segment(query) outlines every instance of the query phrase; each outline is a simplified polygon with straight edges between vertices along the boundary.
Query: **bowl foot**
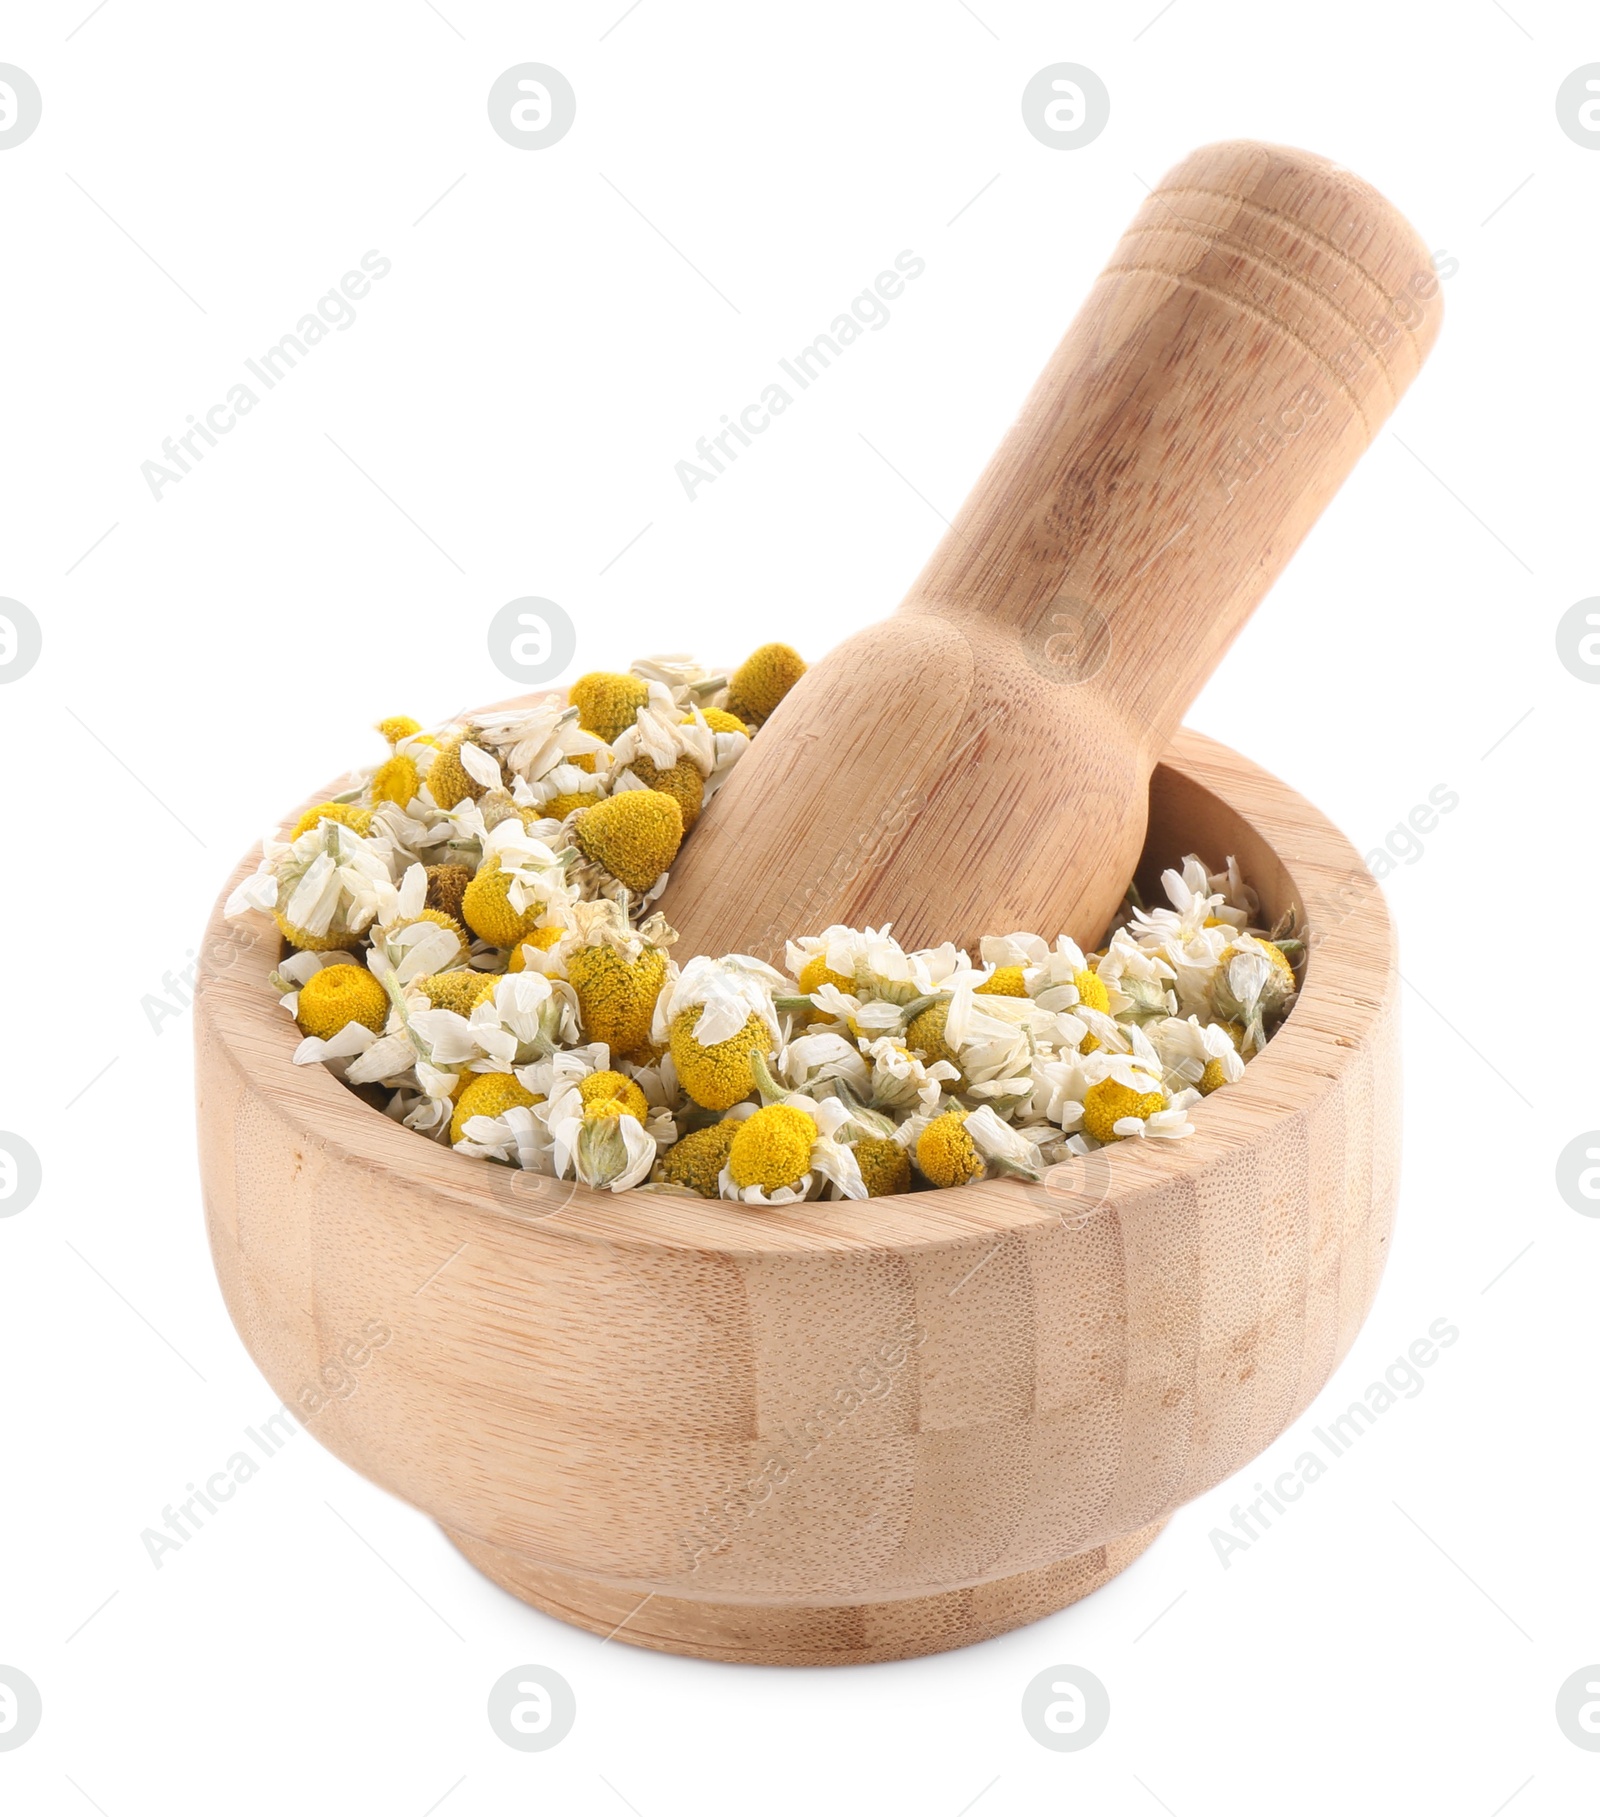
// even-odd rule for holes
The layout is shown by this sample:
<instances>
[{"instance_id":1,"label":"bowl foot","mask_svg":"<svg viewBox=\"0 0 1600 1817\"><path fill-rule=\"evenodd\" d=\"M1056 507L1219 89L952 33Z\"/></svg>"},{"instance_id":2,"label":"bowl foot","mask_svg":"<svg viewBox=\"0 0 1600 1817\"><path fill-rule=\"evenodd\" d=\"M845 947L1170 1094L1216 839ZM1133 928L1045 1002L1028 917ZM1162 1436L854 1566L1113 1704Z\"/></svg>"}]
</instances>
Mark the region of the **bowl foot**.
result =
<instances>
[{"instance_id":1,"label":"bowl foot","mask_svg":"<svg viewBox=\"0 0 1600 1817\"><path fill-rule=\"evenodd\" d=\"M829 1605L713 1601L651 1593L641 1598L635 1587L538 1565L519 1554L444 1527L445 1536L480 1571L515 1596L550 1615L610 1639L677 1654L740 1663L798 1666L872 1663L910 1658L957 1648L1029 1624L1090 1594L1124 1569L1148 1547L1166 1524L1164 1519L1110 1543L1071 1556L1047 1567L974 1586L926 1595Z\"/></svg>"}]
</instances>

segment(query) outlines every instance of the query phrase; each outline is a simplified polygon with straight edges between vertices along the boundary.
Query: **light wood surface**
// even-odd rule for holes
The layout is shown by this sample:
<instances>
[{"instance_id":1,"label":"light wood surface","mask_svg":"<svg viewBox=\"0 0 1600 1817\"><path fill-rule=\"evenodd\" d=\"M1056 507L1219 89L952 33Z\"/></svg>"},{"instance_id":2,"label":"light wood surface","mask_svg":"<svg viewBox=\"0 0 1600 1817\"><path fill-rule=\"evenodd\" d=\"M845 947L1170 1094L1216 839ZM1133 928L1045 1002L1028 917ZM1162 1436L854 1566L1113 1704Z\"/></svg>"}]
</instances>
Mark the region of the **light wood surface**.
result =
<instances>
[{"instance_id":1,"label":"light wood surface","mask_svg":"<svg viewBox=\"0 0 1600 1817\"><path fill-rule=\"evenodd\" d=\"M600 1194L453 1154L386 1120L320 1067L291 1065L297 1034L265 984L279 941L214 918L203 949L195 1025L202 1176L214 1263L236 1327L274 1389L338 1457L435 1518L472 1562L529 1603L616 1640L721 1659L800 1664L899 1658L961 1644L1035 1619L1090 1591L1139 1553L1175 1508L1249 1462L1310 1402L1350 1344L1373 1296L1389 1243L1398 1163L1397 992L1390 925L1378 890L1347 842L1296 794L1222 746L1182 732L1153 776L1147 887L1161 866L1194 849L1216 866L1234 852L1274 916L1294 902L1310 913L1312 944L1305 987L1288 1021L1238 1082L1203 1101L1185 1142L1126 1142L1104 1151L1105 1175L764 1210L642 1193Z\"/></svg>"},{"instance_id":2,"label":"light wood surface","mask_svg":"<svg viewBox=\"0 0 1600 1817\"><path fill-rule=\"evenodd\" d=\"M840 644L801 678L712 803L675 870L660 907L683 937L679 953L744 951L780 960L784 939L800 929L891 923L908 948L1017 928L1096 941L1141 850L1147 775L1207 676L1416 373L1439 327L1439 289L1427 250L1396 210L1362 181L1311 154L1246 142L1204 147L1179 164L1148 197L994 457L897 613Z\"/></svg>"}]
</instances>

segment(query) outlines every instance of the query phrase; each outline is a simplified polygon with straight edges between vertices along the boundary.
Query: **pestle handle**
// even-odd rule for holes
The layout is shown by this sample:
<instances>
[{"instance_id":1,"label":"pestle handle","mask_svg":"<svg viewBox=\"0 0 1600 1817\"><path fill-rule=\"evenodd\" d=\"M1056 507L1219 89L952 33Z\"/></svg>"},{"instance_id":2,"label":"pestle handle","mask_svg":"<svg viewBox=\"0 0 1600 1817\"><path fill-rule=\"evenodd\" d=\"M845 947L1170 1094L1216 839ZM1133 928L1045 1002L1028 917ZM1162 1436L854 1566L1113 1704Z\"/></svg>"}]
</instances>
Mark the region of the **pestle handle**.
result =
<instances>
[{"instance_id":1,"label":"pestle handle","mask_svg":"<svg viewBox=\"0 0 1600 1817\"><path fill-rule=\"evenodd\" d=\"M904 603L909 611L980 613L993 628L1009 630L1044 673L1091 689L1131 725L1153 760L1255 606L1417 372L1440 324L1439 286L1427 252L1405 219L1368 184L1318 156L1254 143L1224 143L1195 151L1148 196L1011 429Z\"/></svg>"},{"instance_id":2,"label":"pestle handle","mask_svg":"<svg viewBox=\"0 0 1600 1817\"><path fill-rule=\"evenodd\" d=\"M768 722L686 846L661 905L691 950L781 955L783 934L891 920L907 945L1024 928L1096 943L1140 854L1149 773L1195 695L1418 370L1437 332L1442 307L1429 253L1404 218L1371 186L1324 159L1288 148L1232 141L1196 150L1145 201L990 463L895 616L853 637L809 671ZM804 820L783 803L813 802Z\"/></svg>"}]
</instances>

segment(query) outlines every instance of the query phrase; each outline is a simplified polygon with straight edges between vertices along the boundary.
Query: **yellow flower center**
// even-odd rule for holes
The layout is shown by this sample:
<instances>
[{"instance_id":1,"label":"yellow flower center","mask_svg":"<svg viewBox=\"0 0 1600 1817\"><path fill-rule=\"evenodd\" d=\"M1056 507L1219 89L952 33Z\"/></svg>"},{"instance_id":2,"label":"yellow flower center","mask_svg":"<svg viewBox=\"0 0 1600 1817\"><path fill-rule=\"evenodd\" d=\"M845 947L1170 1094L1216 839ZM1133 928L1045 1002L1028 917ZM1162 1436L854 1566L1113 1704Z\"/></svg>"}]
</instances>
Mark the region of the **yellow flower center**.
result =
<instances>
[{"instance_id":1,"label":"yellow flower center","mask_svg":"<svg viewBox=\"0 0 1600 1817\"><path fill-rule=\"evenodd\" d=\"M323 820L333 820L364 837L370 828L371 811L346 804L324 802L309 809L301 816L290 836L291 842L316 826Z\"/></svg>"},{"instance_id":2,"label":"yellow flower center","mask_svg":"<svg viewBox=\"0 0 1600 1817\"><path fill-rule=\"evenodd\" d=\"M817 1123L803 1111L787 1105L765 1107L738 1125L728 1154L728 1169L733 1182L741 1188L756 1186L769 1193L797 1183L809 1169L811 1148L817 1134Z\"/></svg>"},{"instance_id":3,"label":"yellow flower center","mask_svg":"<svg viewBox=\"0 0 1600 1817\"><path fill-rule=\"evenodd\" d=\"M452 808L469 798L476 799L486 793L485 786L474 779L465 768L459 756L459 749L464 742L472 742L459 733L451 737L442 745L429 770L428 786L435 803L442 809Z\"/></svg>"},{"instance_id":4,"label":"yellow flower center","mask_svg":"<svg viewBox=\"0 0 1600 1817\"><path fill-rule=\"evenodd\" d=\"M421 731L420 723L414 719L407 716L399 715L389 717L377 723L375 729L392 745L399 743L402 739L413 736Z\"/></svg>"},{"instance_id":5,"label":"yellow flower center","mask_svg":"<svg viewBox=\"0 0 1600 1817\"><path fill-rule=\"evenodd\" d=\"M656 1001L666 977L666 955L660 948L648 947L632 962L615 948L601 946L582 949L568 960L568 976L578 998L584 1038L591 1042L605 1042L613 1056L633 1056L648 1045Z\"/></svg>"},{"instance_id":6,"label":"yellow flower center","mask_svg":"<svg viewBox=\"0 0 1600 1817\"><path fill-rule=\"evenodd\" d=\"M759 724L766 719L805 672L806 664L794 649L782 643L769 643L755 650L733 674L727 696L727 710L742 720Z\"/></svg>"},{"instance_id":7,"label":"yellow flower center","mask_svg":"<svg viewBox=\"0 0 1600 1817\"><path fill-rule=\"evenodd\" d=\"M582 729L611 743L634 724L638 709L646 705L650 697L647 685L635 676L608 672L591 672L574 682L569 691L569 704L579 709L579 724Z\"/></svg>"},{"instance_id":8,"label":"yellow flower center","mask_svg":"<svg viewBox=\"0 0 1600 1817\"><path fill-rule=\"evenodd\" d=\"M1080 1004L1102 1013L1109 1013L1109 995L1107 987L1094 971L1085 968L1075 972L1072 981L1077 990Z\"/></svg>"},{"instance_id":9,"label":"yellow flower center","mask_svg":"<svg viewBox=\"0 0 1600 1817\"><path fill-rule=\"evenodd\" d=\"M869 1195L873 1197L904 1193L910 1189L910 1159L906 1150L893 1138L868 1136L857 1139L852 1148Z\"/></svg>"},{"instance_id":10,"label":"yellow flower center","mask_svg":"<svg viewBox=\"0 0 1600 1817\"><path fill-rule=\"evenodd\" d=\"M1208 1096L1227 1082L1220 1060L1213 1058L1208 1061L1198 1082L1198 1089L1203 1096Z\"/></svg>"},{"instance_id":11,"label":"yellow flower center","mask_svg":"<svg viewBox=\"0 0 1600 1817\"><path fill-rule=\"evenodd\" d=\"M1097 1141L1107 1143L1122 1139L1113 1129L1116 1121L1129 1117L1147 1119L1165 1107L1166 1099L1161 1092L1141 1093L1112 1079L1106 1079L1089 1089L1084 1096L1083 1129Z\"/></svg>"},{"instance_id":12,"label":"yellow flower center","mask_svg":"<svg viewBox=\"0 0 1600 1817\"><path fill-rule=\"evenodd\" d=\"M693 827L703 810L704 780L699 769L692 759L683 757L663 771L648 757L640 756L627 765L628 770L649 787L672 797L679 804L685 833Z\"/></svg>"},{"instance_id":13,"label":"yellow flower center","mask_svg":"<svg viewBox=\"0 0 1600 1817\"><path fill-rule=\"evenodd\" d=\"M914 1051L918 1052L928 1065L946 1061L959 1067L955 1054L946 1044L944 1036L949 1004L937 1003L919 1013L908 1026L906 1033L906 1044ZM965 1082L963 1077L955 1082L957 1090Z\"/></svg>"},{"instance_id":14,"label":"yellow flower center","mask_svg":"<svg viewBox=\"0 0 1600 1817\"><path fill-rule=\"evenodd\" d=\"M740 1126L734 1122L725 1120L686 1135L664 1152L659 1163L662 1176L667 1182L688 1187L705 1198L719 1197L719 1176L728 1159L730 1146Z\"/></svg>"},{"instance_id":15,"label":"yellow flower center","mask_svg":"<svg viewBox=\"0 0 1600 1817\"><path fill-rule=\"evenodd\" d=\"M829 984L846 993L855 993L855 978L829 968L825 953L819 952L811 957L802 968L797 979L799 995L809 995Z\"/></svg>"},{"instance_id":16,"label":"yellow flower center","mask_svg":"<svg viewBox=\"0 0 1600 1817\"><path fill-rule=\"evenodd\" d=\"M451 1126L451 1139L453 1144L465 1139L465 1123L473 1116L495 1117L512 1107L531 1107L545 1101L543 1097L531 1094L510 1073L484 1073L475 1075L456 1097Z\"/></svg>"},{"instance_id":17,"label":"yellow flower center","mask_svg":"<svg viewBox=\"0 0 1600 1817\"><path fill-rule=\"evenodd\" d=\"M469 928L480 938L498 947L513 948L534 931L534 925L546 910L537 900L520 912L511 906L509 895L511 876L502 870L499 857L493 854L479 869L463 894L462 913Z\"/></svg>"},{"instance_id":18,"label":"yellow flower center","mask_svg":"<svg viewBox=\"0 0 1600 1817\"><path fill-rule=\"evenodd\" d=\"M675 859L683 837L683 816L676 799L653 789L628 789L583 810L572 822L572 837L582 854L598 863L632 891L645 892Z\"/></svg>"},{"instance_id":19,"label":"yellow flower center","mask_svg":"<svg viewBox=\"0 0 1600 1817\"><path fill-rule=\"evenodd\" d=\"M988 980L976 988L974 994L986 994L1021 998L1027 995L1024 980L1024 972L1022 966L1001 966L995 970Z\"/></svg>"},{"instance_id":20,"label":"yellow flower center","mask_svg":"<svg viewBox=\"0 0 1600 1817\"><path fill-rule=\"evenodd\" d=\"M642 1125L648 1116L648 1103L642 1090L635 1081L614 1070L603 1070L590 1075L579 1083L579 1091L584 1107L584 1116L632 1114ZM602 1112L595 1109L597 1104L609 1104L617 1107Z\"/></svg>"},{"instance_id":21,"label":"yellow flower center","mask_svg":"<svg viewBox=\"0 0 1600 1817\"><path fill-rule=\"evenodd\" d=\"M924 1174L935 1187L951 1187L965 1184L983 1177L986 1171L984 1159L963 1126L968 1113L955 1108L933 1119L917 1140L917 1163Z\"/></svg>"},{"instance_id":22,"label":"yellow flower center","mask_svg":"<svg viewBox=\"0 0 1600 1817\"><path fill-rule=\"evenodd\" d=\"M328 1040L353 1021L381 1034L390 1008L387 991L364 966L340 964L322 967L299 991L296 1018L304 1033Z\"/></svg>"},{"instance_id":23,"label":"yellow flower center","mask_svg":"<svg viewBox=\"0 0 1600 1817\"><path fill-rule=\"evenodd\" d=\"M714 732L729 732L747 733L748 728L745 722L733 713L717 708L706 708L701 711L707 727ZM680 723L687 724L693 723L693 716L686 713Z\"/></svg>"},{"instance_id":24,"label":"yellow flower center","mask_svg":"<svg viewBox=\"0 0 1600 1817\"><path fill-rule=\"evenodd\" d=\"M725 1041L704 1047L693 1035L703 1009L699 1004L680 1012L672 1021L669 1044L680 1084L697 1103L710 1110L725 1111L749 1096L754 1088L750 1060L754 1053L770 1053L774 1040L764 1021L752 1012L742 1029Z\"/></svg>"}]
</instances>

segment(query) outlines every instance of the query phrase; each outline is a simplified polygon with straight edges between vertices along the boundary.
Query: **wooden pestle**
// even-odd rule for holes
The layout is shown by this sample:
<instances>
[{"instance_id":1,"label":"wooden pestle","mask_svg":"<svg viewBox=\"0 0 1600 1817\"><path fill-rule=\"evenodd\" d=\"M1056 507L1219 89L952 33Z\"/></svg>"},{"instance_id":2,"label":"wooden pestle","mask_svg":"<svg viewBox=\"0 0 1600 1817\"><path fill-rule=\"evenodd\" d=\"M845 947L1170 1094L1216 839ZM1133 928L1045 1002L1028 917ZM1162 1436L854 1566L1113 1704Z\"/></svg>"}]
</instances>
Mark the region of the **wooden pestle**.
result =
<instances>
[{"instance_id":1,"label":"wooden pestle","mask_svg":"<svg viewBox=\"0 0 1600 1817\"><path fill-rule=\"evenodd\" d=\"M1407 222L1372 187L1314 154L1252 142L1224 142L1194 151L1147 198L969 498L895 615L850 637L810 669L771 716L685 846L660 905L682 937L676 954L746 952L781 961L785 939L834 924L892 926L907 948L1021 929L1098 945L1142 853L1149 775L1191 700L1414 376L1436 335L1442 308L1429 254ZM1306 683L1286 659L1284 686Z\"/></svg>"}]
</instances>

